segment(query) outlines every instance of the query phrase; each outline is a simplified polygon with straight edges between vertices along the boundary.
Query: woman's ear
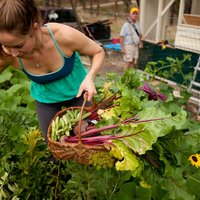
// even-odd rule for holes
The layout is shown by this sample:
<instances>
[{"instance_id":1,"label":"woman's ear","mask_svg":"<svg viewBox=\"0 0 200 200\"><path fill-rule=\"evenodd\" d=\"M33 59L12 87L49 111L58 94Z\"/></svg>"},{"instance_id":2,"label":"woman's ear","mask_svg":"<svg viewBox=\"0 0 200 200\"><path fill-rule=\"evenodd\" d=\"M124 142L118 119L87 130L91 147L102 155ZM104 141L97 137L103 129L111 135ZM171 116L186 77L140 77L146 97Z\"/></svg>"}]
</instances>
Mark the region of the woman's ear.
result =
<instances>
[{"instance_id":1,"label":"woman's ear","mask_svg":"<svg viewBox=\"0 0 200 200\"><path fill-rule=\"evenodd\" d=\"M34 30L37 30L35 31L39 30L39 24L38 23L34 23L34 27L33 25Z\"/></svg>"},{"instance_id":2,"label":"woman's ear","mask_svg":"<svg viewBox=\"0 0 200 200\"><path fill-rule=\"evenodd\" d=\"M8 55L12 55L10 51L3 45L1 45L2 47L3 52L4 52Z\"/></svg>"}]
</instances>

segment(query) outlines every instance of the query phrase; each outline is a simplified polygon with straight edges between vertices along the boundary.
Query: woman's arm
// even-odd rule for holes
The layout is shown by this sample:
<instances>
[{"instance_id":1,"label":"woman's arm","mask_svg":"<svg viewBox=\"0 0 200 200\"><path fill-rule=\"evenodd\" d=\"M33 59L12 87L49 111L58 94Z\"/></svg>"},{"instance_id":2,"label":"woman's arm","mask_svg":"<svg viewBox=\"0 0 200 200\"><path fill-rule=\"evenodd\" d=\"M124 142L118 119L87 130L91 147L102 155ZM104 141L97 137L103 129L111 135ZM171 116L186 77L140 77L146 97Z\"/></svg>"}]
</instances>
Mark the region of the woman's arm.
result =
<instances>
[{"instance_id":1,"label":"woman's arm","mask_svg":"<svg viewBox=\"0 0 200 200\"><path fill-rule=\"evenodd\" d=\"M96 90L94 84L94 79L100 70L103 64L104 59L105 55L105 54L102 48L93 56L92 61L92 63L91 68L89 72L85 78L80 86L79 91L77 95L77 97L80 97L84 90L88 92L88 100L89 102L96 93Z\"/></svg>"},{"instance_id":2,"label":"woman's arm","mask_svg":"<svg viewBox=\"0 0 200 200\"><path fill-rule=\"evenodd\" d=\"M80 97L83 92L86 91L88 92L88 100L89 102L96 93L96 90L94 84L94 79L101 68L103 64L105 56L105 53L102 47L100 46L95 42L84 35L84 34L73 28L65 25L61 25L60 30L62 30L61 32L59 31L60 36L55 38L59 38L58 41L60 46L63 50L67 52L71 51L71 53L75 51L79 52L80 55L83 55L92 57L92 61L90 70L80 86L79 91L76 97Z\"/></svg>"}]
</instances>

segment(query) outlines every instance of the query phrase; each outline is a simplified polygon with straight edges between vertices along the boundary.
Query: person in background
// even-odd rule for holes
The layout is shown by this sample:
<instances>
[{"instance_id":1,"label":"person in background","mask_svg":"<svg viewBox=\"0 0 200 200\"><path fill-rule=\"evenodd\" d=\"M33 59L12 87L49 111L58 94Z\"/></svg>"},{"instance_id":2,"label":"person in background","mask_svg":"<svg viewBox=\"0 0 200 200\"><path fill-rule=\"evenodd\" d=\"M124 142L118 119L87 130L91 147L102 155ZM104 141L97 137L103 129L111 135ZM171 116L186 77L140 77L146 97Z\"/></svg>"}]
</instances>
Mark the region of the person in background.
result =
<instances>
[{"instance_id":1,"label":"person in background","mask_svg":"<svg viewBox=\"0 0 200 200\"><path fill-rule=\"evenodd\" d=\"M125 63L124 70L128 69L126 68L134 67L136 66L139 52L139 44L142 37L142 35L138 24L137 21L139 13L139 9L135 7L134 7L132 8L131 8L129 16L126 21L123 25L120 32L120 40L121 50L123 54L123 59Z\"/></svg>"},{"instance_id":2,"label":"person in background","mask_svg":"<svg viewBox=\"0 0 200 200\"><path fill-rule=\"evenodd\" d=\"M36 100L36 109L39 122L44 138L47 140L47 132L50 122L57 112L61 110L63 106L68 107L82 105L84 98L84 92L87 92L87 106L90 105L92 97L96 94L94 82L95 77L100 70L103 64L105 55L104 50L95 42L77 30L64 24L50 23L42 25L39 8L34 0L0 0L0 71L2 71L10 65L23 71L31 81L30 95ZM91 68L87 72L81 61L79 54L92 57Z\"/></svg>"}]
</instances>

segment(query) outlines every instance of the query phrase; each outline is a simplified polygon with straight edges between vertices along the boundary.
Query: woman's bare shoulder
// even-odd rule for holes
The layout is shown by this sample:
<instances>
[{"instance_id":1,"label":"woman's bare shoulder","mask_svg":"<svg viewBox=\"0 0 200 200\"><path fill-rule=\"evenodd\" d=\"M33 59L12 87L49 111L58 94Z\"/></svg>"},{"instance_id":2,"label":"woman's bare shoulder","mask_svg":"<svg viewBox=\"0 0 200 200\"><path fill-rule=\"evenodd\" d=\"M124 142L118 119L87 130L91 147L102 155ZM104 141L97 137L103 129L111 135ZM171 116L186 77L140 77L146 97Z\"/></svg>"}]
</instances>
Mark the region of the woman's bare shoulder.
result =
<instances>
[{"instance_id":1,"label":"woman's bare shoulder","mask_svg":"<svg viewBox=\"0 0 200 200\"><path fill-rule=\"evenodd\" d=\"M69 36L73 34L76 29L73 28L67 25L59 23L48 23L47 26L49 26L52 32L56 38L64 35L65 36Z\"/></svg>"},{"instance_id":2,"label":"woman's bare shoulder","mask_svg":"<svg viewBox=\"0 0 200 200\"><path fill-rule=\"evenodd\" d=\"M64 24L54 23L48 23L48 25L50 28L53 34L55 39L64 52L66 51L67 53L68 51L73 52L74 50L74 45L78 45L85 37L85 35L81 33L81 32L74 28Z\"/></svg>"},{"instance_id":3,"label":"woman's bare shoulder","mask_svg":"<svg viewBox=\"0 0 200 200\"><path fill-rule=\"evenodd\" d=\"M49 25L53 33L56 40L57 41L63 43L70 43L77 42L77 39L79 39L83 37L85 37L85 35L78 30L70 26L64 24L58 23L50 23L49 22L48 27Z\"/></svg>"}]
</instances>

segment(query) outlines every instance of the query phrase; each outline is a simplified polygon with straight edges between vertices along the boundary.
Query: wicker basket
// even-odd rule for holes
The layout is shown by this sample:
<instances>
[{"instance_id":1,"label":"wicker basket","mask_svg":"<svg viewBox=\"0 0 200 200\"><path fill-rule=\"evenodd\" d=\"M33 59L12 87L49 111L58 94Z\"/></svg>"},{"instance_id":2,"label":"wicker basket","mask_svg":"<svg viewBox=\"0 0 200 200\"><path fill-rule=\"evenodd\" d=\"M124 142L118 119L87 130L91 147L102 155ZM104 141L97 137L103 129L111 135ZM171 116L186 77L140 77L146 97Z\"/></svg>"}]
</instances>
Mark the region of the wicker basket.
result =
<instances>
[{"instance_id":1,"label":"wicker basket","mask_svg":"<svg viewBox=\"0 0 200 200\"><path fill-rule=\"evenodd\" d=\"M53 120L58 116L62 116L68 109L80 109L81 111L79 123L79 128L81 125L81 123L83 110L87 110L85 107L86 100L86 96L85 98L82 107L72 107L64 109L60 111L55 115L48 128L48 148L49 150L53 155L56 159L69 160L73 160L78 162L82 164L89 164L89 163L91 156L99 152L104 151L108 151L105 147L104 145L98 146L97 146L82 144L81 137L80 128L78 132L78 136L79 140L78 143L71 143L65 142L63 143L52 140L51 135L51 128Z\"/></svg>"}]
</instances>

